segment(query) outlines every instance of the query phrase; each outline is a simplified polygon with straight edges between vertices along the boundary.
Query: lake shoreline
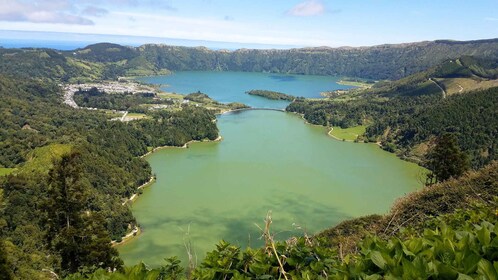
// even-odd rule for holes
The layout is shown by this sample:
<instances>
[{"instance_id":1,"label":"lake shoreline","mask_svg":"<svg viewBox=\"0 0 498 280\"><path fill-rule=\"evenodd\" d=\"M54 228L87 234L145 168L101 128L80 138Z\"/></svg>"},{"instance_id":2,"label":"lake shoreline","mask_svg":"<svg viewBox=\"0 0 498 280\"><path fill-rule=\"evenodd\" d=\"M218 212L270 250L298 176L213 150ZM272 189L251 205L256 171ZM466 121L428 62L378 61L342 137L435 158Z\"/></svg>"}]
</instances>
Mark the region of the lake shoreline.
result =
<instances>
[{"instance_id":1,"label":"lake shoreline","mask_svg":"<svg viewBox=\"0 0 498 280\"><path fill-rule=\"evenodd\" d=\"M224 139L220 134L216 139L212 140L191 140L186 143L182 146L169 146L169 145L157 147L153 149L145 154L138 158L144 158L152 154L157 151L168 148L178 148L183 149L188 148L188 145L192 143L215 142L220 142ZM132 231L128 233L122 237L120 243L115 240L111 240L112 247L122 245L126 243L135 237L139 236L142 230L139 226L135 226ZM149 181L136 188L137 191L132 196L122 203L123 206L128 204L128 205L136 201L140 196L138 191L146 187L150 186L156 181L156 177L152 175Z\"/></svg>"}]
</instances>

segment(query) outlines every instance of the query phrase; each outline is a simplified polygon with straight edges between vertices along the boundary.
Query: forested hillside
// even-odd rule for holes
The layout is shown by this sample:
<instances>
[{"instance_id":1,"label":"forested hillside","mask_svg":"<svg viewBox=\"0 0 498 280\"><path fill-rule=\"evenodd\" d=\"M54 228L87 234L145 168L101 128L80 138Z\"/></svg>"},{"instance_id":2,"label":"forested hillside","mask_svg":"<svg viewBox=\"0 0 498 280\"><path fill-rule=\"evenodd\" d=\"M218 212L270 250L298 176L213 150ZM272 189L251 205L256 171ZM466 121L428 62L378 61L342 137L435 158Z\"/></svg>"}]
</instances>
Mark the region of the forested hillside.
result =
<instances>
[{"instance_id":1,"label":"forested hillside","mask_svg":"<svg viewBox=\"0 0 498 280\"><path fill-rule=\"evenodd\" d=\"M366 133L357 140L380 142L384 149L394 152L401 156L420 162L434 137L451 132L457 136L459 145L470 156L473 168L478 168L498 158L497 128L498 124L498 87L478 90L473 89L450 95L444 85L459 77L458 83L473 83L484 88L494 85L488 77L496 75L497 69L494 60L484 62L470 57L464 57L456 60L447 61L426 71L414 74L397 81L378 83L373 88L324 100L295 100L286 110L303 114L307 121L314 124L336 126L346 128L361 125L367 126ZM349 98L346 102L344 98Z\"/></svg>"},{"instance_id":2,"label":"forested hillside","mask_svg":"<svg viewBox=\"0 0 498 280\"><path fill-rule=\"evenodd\" d=\"M498 40L492 40L471 41L465 42L439 41L354 48L308 48L284 50L257 50L241 49L234 51L220 50L216 51L201 47L194 48L162 45L146 45L136 48L130 48L112 44L98 44L89 46L85 48L65 53L67 57L96 62L113 62L112 73L122 76L131 70L139 68L145 73L153 73L166 69L174 71L191 70L209 70L286 73L299 74L336 75L366 78L379 80L384 79L398 79L427 69L447 59L454 59L466 55L488 58L498 58Z\"/></svg>"},{"instance_id":3,"label":"forested hillside","mask_svg":"<svg viewBox=\"0 0 498 280\"><path fill-rule=\"evenodd\" d=\"M147 162L139 157L153 147L168 145L180 146L191 140L214 139L218 136L213 114L201 108L187 108L176 113L165 112L152 115L151 119L125 123L108 120L105 114L87 110L76 110L61 103L60 88L49 81L15 80L0 76L0 108L2 115L0 142L0 168L13 168L11 174L0 178L2 194L1 237L4 241L12 271L20 279L37 279L48 275L40 270L44 267L62 274L75 271L83 266L107 267L116 254L110 251L108 256L94 256L77 263L68 263L68 259L78 259L90 251L105 254L111 238L120 239L135 222L130 209L122 202L136 192L136 187L150 180L151 171ZM82 240L74 244L66 243L79 233L94 234L97 243L86 243ZM62 214L68 217L67 228L65 222L53 224L52 218ZM73 199L82 205L72 203L62 210L55 207L69 199ZM74 205L77 214L68 215ZM93 217L87 220L81 213L87 213ZM67 195L67 199L61 198L61 194ZM113 265L119 265L119 261L113 261Z\"/></svg>"},{"instance_id":4,"label":"forested hillside","mask_svg":"<svg viewBox=\"0 0 498 280\"><path fill-rule=\"evenodd\" d=\"M487 40L459 42L447 41L438 41L353 48L348 47L340 48L308 48L284 50L257 50L241 49L233 51L221 50L212 50L202 47L195 48L161 45L144 45L136 48L107 43L94 44L78 50L60 52L48 49L0 49L0 73L21 77L50 77L57 80L74 82L95 79L112 79L121 76L148 75L166 74L170 71L199 70L238 71L348 76L379 80L388 79L395 80L427 69L449 59L454 59L464 56L474 56L479 58L498 59L498 39Z\"/></svg>"}]
</instances>

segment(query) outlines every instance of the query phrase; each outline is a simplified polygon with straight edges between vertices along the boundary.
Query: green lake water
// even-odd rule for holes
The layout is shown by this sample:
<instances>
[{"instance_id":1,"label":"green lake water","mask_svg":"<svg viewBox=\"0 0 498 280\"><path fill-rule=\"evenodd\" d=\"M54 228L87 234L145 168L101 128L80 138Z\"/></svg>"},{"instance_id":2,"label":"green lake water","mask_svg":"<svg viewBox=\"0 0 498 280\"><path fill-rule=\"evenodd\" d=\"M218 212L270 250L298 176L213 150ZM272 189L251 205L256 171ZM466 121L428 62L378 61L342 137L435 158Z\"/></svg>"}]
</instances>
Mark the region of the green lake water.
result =
<instances>
[{"instance_id":1,"label":"green lake water","mask_svg":"<svg viewBox=\"0 0 498 280\"><path fill-rule=\"evenodd\" d=\"M267 212L271 210L273 219L272 229L278 233L277 238L282 240L292 235L298 235L305 232L312 234L350 218L375 213L385 213L397 198L420 187L419 177L422 171L417 165L402 161L373 144L362 144L337 141L328 136L326 128L305 124L301 117L290 113L258 110L226 114L218 117L218 126L224 141L190 144L188 149L174 148L163 149L149 156L148 160L158 181L146 190L133 205L133 212L143 230L142 234L118 248L125 263L130 265L142 261L150 265L159 265L165 257L176 255L185 261L187 257L184 242L189 240L200 261L206 252L214 249L217 242L222 239L243 246L261 246L260 231L254 224L263 225L263 220ZM272 107L271 101L267 101L265 107ZM331 83L324 77L324 83Z\"/></svg>"}]
</instances>

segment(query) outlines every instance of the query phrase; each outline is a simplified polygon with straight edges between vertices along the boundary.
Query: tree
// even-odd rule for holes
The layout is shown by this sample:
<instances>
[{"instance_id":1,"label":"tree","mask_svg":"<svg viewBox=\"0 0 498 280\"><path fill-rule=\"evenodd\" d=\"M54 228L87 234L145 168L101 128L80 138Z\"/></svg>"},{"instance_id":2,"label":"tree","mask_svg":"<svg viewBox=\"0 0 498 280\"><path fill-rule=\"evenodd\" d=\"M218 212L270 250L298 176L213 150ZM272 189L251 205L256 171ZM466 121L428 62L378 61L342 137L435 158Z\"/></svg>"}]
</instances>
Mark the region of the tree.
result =
<instances>
[{"instance_id":1,"label":"tree","mask_svg":"<svg viewBox=\"0 0 498 280\"><path fill-rule=\"evenodd\" d=\"M105 228L105 219L97 212L93 212L88 209L88 203L90 196L90 185L82 176L82 166L80 160L80 153L72 152L67 155L63 155L59 161L54 162L54 166L49 173L49 183L48 198L45 204L45 210L48 218L47 222L48 226L47 235L49 246L61 256L60 265L62 274L74 273L83 268L86 270L99 267L112 269L121 268L122 262L118 257L117 251L111 247L109 235Z\"/></svg>"},{"instance_id":2,"label":"tree","mask_svg":"<svg viewBox=\"0 0 498 280\"><path fill-rule=\"evenodd\" d=\"M469 168L470 164L467 154L462 151L458 145L456 136L453 134L444 134L435 139L435 145L428 151L426 165L431 172L428 176L427 180L429 184L436 182L441 182L453 177L459 177Z\"/></svg>"},{"instance_id":3,"label":"tree","mask_svg":"<svg viewBox=\"0 0 498 280\"><path fill-rule=\"evenodd\" d=\"M8 280L12 279L12 275L9 262L8 261L7 257L7 253L5 249L4 243L2 239L0 239L0 280Z\"/></svg>"},{"instance_id":4,"label":"tree","mask_svg":"<svg viewBox=\"0 0 498 280\"><path fill-rule=\"evenodd\" d=\"M12 279L12 274L9 262L7 256L7 254L6 249L1 235L0 237L0 280L8 280ZM3 191L4 190L0 189L0 217L4 217L3 216L3 208L4 203L3 198ZM0 230L2 230L6 223L4 219L0 218Z\"/></svg>"}]
</instances>

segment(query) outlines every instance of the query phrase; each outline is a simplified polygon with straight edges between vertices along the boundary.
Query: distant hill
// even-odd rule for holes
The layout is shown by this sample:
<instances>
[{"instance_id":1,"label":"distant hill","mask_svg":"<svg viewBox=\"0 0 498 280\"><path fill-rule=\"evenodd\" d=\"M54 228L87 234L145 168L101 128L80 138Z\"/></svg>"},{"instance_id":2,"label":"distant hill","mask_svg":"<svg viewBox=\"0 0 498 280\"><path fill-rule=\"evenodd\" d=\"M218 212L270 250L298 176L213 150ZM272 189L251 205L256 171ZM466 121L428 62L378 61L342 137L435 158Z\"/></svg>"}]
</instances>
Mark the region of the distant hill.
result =
<instances>
[{"instance_id":1,"label":"distant hill","mask_svg":"<svg viewBox=\"0 0 498 280\"><path fill-rule=\"evenodd\" d=\"M213 50L203 47L184 47L150 44L137 47L130 47L107 43L100 43L70 51L57 51L49 49L0 49L0 73L22 77L37 77L65 81L115 79L120 76L133 76L167 74L171 71L194 70L234 71L349 76L377 80L396 80L436 66L443 62L467 56L481 61L498 59L498 39L474 41L438 41L366 47L353 47L331 48L326 47L279 50L263 50L241 49L233 51L223 50ZM497 73L484 73L477 66L470 69L473 74L493 76ZM469 62L462 60L464 66Z\"/></svg>"},{"instance_id":2,"label":"distant hill","mask_svg":"<svg viewBox=\"0 0 498 280\"><path fill-rule=\"evenodd\" d=\"M365 47L330 48L326 47L282 50L262 50L240 49L235 51L219 50L212 50L202 47L184 47L148 44L137 48L125 47L114 44L105 43L95 44L82 49L65 52L65 56L96 62L112 62L118 64L127 69L132 69L136 67L157 71L164 69L175 71L188 70L206 70L267 72L301 74L334 75L357 77L380 80L385 79L398 79L433 67L446 60L453 59L464 56L474 56L480 58L498 58L498 39L472 41L450 41L444 40L402 44L384 45Z\"/></svg>"},{"instance_id":3,"label":"distant hill","mask_svg":"<svg viewBox=\"0 0 498 280\"><path fill-rule=\"evenodd\" d=\"M6 49L0 48L0 74L4 74L16 79L23 78L21 79L34 78L47 79L63 81L67 81L76 77L82 79L93 80L100 79L106 67L101 63L95 63L87 61L77 60L73 58L64 56L60 52L49 49L33 49L29 48L23 49Z\"/></svg>"},{"instance_id":4,"label":"distant hill","mask_svg":"<svg viewBox=\"0 0 498 280\"><path fill-rule=\"evenodd\" d=\"M454 59L448 59L424 71L413 74L393 82L384 82L378 83L372 88L371 92L380 93L385 96L392 95L416 95L440 93L444 90L448 95L480 89L486 89L491 87L498 86L498 58L493 58L483 59L483 58L468 56L464 56Z\"/></svg>"},{"instance_id":5,"label":"distant hill","mask_svg":"<svg viewBox=\"0 0 498 280\"><path fill-rule=\"evenodd\" d=\"M454 59L464 55L469 55L483 57L498 57L498 41L494 40L463 42L459 44L440 42L423 42L419 43L355 48L310 48L283 50L252 50L242 49L231 52L225 51L213 51L201 48L187 48L153 45L144 46L141 51L160 68L166 68L172 70L210 70L214 69L236 71L273 72L303 74L335 75L359 77L373 79L397 79L430 68L447 59Z\"/></svg>"}]
</instances>

